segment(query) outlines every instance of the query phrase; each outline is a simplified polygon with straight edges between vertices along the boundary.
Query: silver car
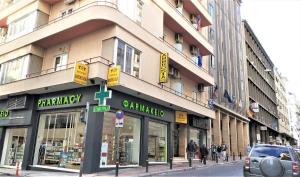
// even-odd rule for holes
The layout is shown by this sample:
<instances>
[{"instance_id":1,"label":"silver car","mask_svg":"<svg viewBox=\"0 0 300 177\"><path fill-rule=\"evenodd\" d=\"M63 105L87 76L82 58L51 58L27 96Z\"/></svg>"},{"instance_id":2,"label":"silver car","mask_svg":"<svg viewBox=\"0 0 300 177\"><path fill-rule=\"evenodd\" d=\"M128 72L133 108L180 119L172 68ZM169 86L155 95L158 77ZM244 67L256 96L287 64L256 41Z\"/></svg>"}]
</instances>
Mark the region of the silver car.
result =
<instances>
[{"instance_id":1,"label":"silver car","mask_svg":"<svg viewBox=\"0 0 300 177\"><path fill-rule=\"evenodd\" d=\"M300 163L298 157L296 153L292 147L273 145L260 144L254 146L251 151L248 157L246 157L244 167L244 177L254 176L257 177L300 177L299 168Z\"/></svg>"}]
</instances>

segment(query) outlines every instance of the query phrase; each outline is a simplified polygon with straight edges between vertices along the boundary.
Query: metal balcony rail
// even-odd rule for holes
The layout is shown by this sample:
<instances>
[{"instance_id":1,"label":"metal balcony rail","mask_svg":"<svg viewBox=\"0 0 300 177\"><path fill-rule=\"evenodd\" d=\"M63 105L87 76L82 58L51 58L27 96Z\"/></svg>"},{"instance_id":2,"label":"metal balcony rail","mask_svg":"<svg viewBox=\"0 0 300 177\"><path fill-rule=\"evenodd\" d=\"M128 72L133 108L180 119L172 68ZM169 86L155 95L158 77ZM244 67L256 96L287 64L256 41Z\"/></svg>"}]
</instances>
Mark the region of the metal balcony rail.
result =
<instances>
[{"instance_id":1,"label":"metal balcony rail","mask_svg":"<svg viewBox=\"0 0 300 177\"><path fill-rule=\"evenodd\" d=\"M185 20L188 24L189 25L196 31L197 31L197 33L203 37L206 41L211 44L211 42L207 39L209 38L205 36L200 32L202 31L198 31L193 25L190 20L191 19L189 19L182 14L184 13L180 13L172 3L168 0L165 0L168 2L169 6L173 8L176 12L178 14Z\"/></svg>"}]
</instances>

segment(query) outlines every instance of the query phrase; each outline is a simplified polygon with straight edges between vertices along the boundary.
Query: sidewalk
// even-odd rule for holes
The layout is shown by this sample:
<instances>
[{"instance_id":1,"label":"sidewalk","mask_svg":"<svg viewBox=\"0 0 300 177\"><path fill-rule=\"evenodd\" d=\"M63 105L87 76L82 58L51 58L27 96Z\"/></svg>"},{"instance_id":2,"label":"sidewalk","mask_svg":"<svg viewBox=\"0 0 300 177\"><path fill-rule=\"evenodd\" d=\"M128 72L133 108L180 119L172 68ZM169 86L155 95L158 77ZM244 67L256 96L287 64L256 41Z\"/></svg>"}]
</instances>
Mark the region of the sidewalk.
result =
<instances>
[{"instance_id":1,"label":"sidewalk","mask_svg":"<svg viewBox=\"0 0 300 177\"><path fill-rule=\"evenodd\" d=\"M234 161L231 159L229 159L229 162L223 162L223 160L219 160L218 164L214 161L208 160L206 165L201 164L198 160L193 160L192 167L188 167L188 162L174 162L173 164L173 168L171 171L169 164L161 165L149 165L148 169L148 173L146 173L146 168L144 167L127 168L121 169L119 171L119 176L142 177L157 175L162 173L166 174L172 172L189 170L198 168L202 168L211 167L217 165L220 165L228 163L235 163L240 162L239 158ZM25 171L20 171L19 173L19 177L58 177L56 176L63 177L78 176L78 173L55 172L43 171L38 171L29 170ZM100 172L93 174L82 175L85 177L100 177L115 176L115 170L112 170L104 172ZM9 177L11 176L15 176L16 171L15 169L7 168L0 168L0 177L4 177L5 176Z\"/></svg>"}]
</instances>

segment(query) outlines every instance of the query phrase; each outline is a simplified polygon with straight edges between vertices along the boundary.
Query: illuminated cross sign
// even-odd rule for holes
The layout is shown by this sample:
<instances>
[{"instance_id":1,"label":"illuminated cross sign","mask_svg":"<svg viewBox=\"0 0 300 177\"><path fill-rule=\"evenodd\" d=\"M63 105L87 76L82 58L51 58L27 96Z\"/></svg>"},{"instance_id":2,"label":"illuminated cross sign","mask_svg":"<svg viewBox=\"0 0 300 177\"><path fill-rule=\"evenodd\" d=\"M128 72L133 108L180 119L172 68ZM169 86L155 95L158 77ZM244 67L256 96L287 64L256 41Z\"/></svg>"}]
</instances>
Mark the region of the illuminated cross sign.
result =
<instances>
[{"instance_id":1,"label":"illuminated cross sign","mask_svg":"<svg viewBox=\"0 0 300 177\"><path fill-rule=\"evenodd\" d=\"M100 91L95 93L95 95L94 100L98 100L98 106L94 106L93 108L93 112L103 112L108 111L110 110L110 106L108 105L106 105L106 99L110 99L112 94L112 91L111 90L107 90L107 89L106 85L101 85L100 87Z\"/></svg>"}]
</instances>

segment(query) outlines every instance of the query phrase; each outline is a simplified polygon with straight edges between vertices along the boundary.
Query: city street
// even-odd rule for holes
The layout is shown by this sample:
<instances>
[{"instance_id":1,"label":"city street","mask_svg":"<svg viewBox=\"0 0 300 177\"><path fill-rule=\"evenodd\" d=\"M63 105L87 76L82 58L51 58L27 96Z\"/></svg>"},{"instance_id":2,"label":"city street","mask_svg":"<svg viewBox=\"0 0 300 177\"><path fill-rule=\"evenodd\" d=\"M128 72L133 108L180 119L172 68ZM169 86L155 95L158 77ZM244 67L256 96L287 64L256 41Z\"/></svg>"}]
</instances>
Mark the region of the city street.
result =
<instances>
[{"instance_id":1,"label":"city street","mask_svg":"<svg viewBox=\"0 0 300 177\"><path fill-rule=\"evenodd\" d=\"M186 171L177 172L165 174L158 175L161 176L182 176L180 177L187 176L191 176L210 177L241 177L243 176L243 172L242 170L243 166L243 162L238 162L240 163L226 164L220 164L216 166L204 167L205 168L194 169Z\"/></svg>"}]
</instances>

